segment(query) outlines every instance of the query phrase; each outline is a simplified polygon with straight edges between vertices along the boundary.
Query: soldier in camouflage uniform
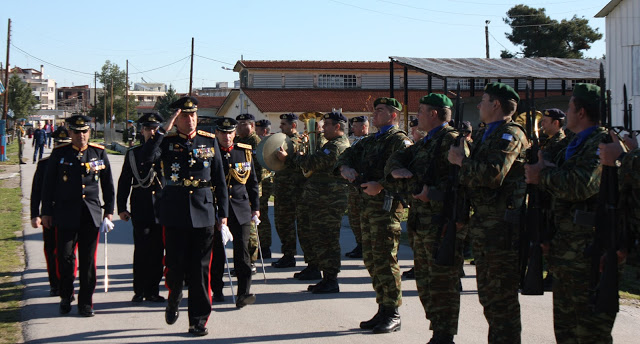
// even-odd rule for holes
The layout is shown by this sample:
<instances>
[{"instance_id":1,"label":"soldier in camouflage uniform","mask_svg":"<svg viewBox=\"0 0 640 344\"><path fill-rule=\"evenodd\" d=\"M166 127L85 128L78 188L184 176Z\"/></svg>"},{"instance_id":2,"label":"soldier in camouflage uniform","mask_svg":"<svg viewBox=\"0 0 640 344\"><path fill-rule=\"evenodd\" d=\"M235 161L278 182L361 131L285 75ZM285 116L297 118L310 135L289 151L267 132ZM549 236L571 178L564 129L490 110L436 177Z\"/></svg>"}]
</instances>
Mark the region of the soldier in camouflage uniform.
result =
<instances>
[{"instance_id":1,"label":"soldier in camouflage uniform","mask_svg":"<svg viewBox=\"0 0 640 344\"><path fill-rule=\"evenodd\" d=\"M517 221L523 201L526 186L523 179L525 153L528 143L523 128L510 118L515 112L519 96L512 88L505 84L495 82L486 85L482 99L478 106L481 121L487 123L486 127L478 131L471 156L465 157L463 146L451 147L448 158L451 163L461 166L459 173L459 184L467 189L467 195L474 212L469 224L469 231L473 244L479 299L484 308L484 314L489 324L488 343L521 343L521 333L520 308L518 297L519 272L518 265L518 252L514 244L518 238Z\"/></svg>"},{"instance_id":2,"label":"soldier in camouflage uniform","mask_svg":"<svg viewBox=\"0 0 640 344\"><path fill-rule=\"evenodd\" d=\"M300 206L302 193L300 192L306 180L300 168L290 166L282 170L277 171L274 177L274 212L276 229L282 244L282 250L283 256L277 261L272 263L272 267L279 268L295 267L296 263L295 259L295 255L297 251L296 244L297 239L296 222L300 227ZM293 113L289 113L280 115L281 122L280 127L281 131L292 139L295 147L300 147L302 143L300 136L297 131L297 124L298 116Z\"/></svg>"},{"instance_id":3,"label":"soldier in camouflage uniform","mask_svg":"<svg viewBox=\"0 0 640 344\"><path fill-rule=\"evenodd\" d=\"M611 331L617 314L595 313L590 307L590 258L585 253L585 249L592 243L594 235L594 224L574 223L575 211L596 212L602 167L598 157L598 146L607 135L606 130L598 126L600 87L589 84L577 84L574 88L567 112L567 128L576 134L574 138L555 160L555 165L542 159L542 154L539 154L540 161L533 165L526 165L526 183L537 184L540 189L552 194L556 233L550 241L549 252L549 263L554 274L553 293L555 337L558 343L612 343Z\"/></svg>"},{"instance_id":4,"label":"soldier in camouflage uniform","mask_svg":"<svg viewBox=\"0 0 640 344\"><path fill-rule=\"evenodd\" d=\"M252 160L255 166L256 175L259 182L261 179L261 175L262 169L255 157L255 151L260 141L260 137L255 132L255 117L251 114L241 114L235 117L238 122L236 133L237 133L234 139L234 143L241 143L250 145L252 148ZM248 248L251 259L251 267L252 275L256 273L255 263L258 257L258 234L256 226L252 224L249 237L249 244Z\"/></svg>"},{"instance_id":5,"label":"soldier in camouflage uniform","mask_svg":"<svg viewBox=\"0 0 640 344\"><path fill-rule=\"evenodd\" d=\"M360 143L346 150L336 163L336 171L340 172L344 178L361 186L360 195L362 202L361 215L362 243L364 263L371 277L379 310L372 319L360 323L361 329L373 329L373 333L386 333L400 330L401 324L398 309L402 302L401 279L397 256L397 252L401 230L400 221L403 211L403 205L385 188L388 184L384 178L384 165L392 152L411 146L411 141L406 134L397 127L398 120L402 106L395 98L379 98L374 101L373 125L379 129L377 133L364 138Z\"/></svg>"},{"instance_id":6,"label":"soldier in camouflage uniform","mask_svg":"<svg viewBox=\"0 0 640 344\"><path fill-rule=\"evenodd\" d=\"M568 143L563 128L566 116L564 112L555 108L543 110L543 116L540 125L543 131L548 137L540 148L543 150L543 156L545 160L554 161L556 156L562 149L566 147Z\"/></svg>"},{"instance_id":7,"label":"soldier in camouflage uniform","mask_svg":"<svg viewBox=\"0 0 640 344\"><path fill-rule=\"evenodd\" d=\"M269 199L273 192L273 173L263 167L260 174L260 223L258 226L258 231L263 258L267 259L271 258L271 249L270 249L272 241L271 237L272 233L271 222L269 217L268 206ZM261 139L263 139L271 134L271 122L266 119L256 121L256 133Z\"/></svg>"},{"instance_id":8,"label":"soldier in camouflage uniform","mask_svg":"<svg viewBox=\"0 0 640 344\"><path fill-rule=\"evenodd\" d=\"M353 258L362 258L362 247L360 221L360 213L361 203L358 188L354 185L349 186L348 205L348 215L349 223L355 237L357 246L351 251L345 254L346 257ZM369 131L369 120L367 116L358 116L351 119L350 121L353 133L353 136L351 146L355 145L368 135Z\"/></svg>"},{"instance_id":9,"label":"soldier in camouflage uniform","mask_svg":"<svg viewBox=\"0 0 640 344\"><path fill-rule=\"evenodd\" d=\"M450 188L450 165L447 159L449 147L453 145L458 135L455 129L448 125L451 118L451 108L453 104L446 95L433 93L421 98L418 113L418 123L416 127L419 131L427 132L427 136L404 150L394 152L386 163L385 172L387 179L393 178L401 192L413 194L410 211L413 215L406 224L413 232L411 243L414 254L416 282L419 296L427 317L431 323L430 329L434 332L430 344L453 343L453 336L457 333L460 304L460 293L458 289L459 273L463 263L462 250L463 241L466 236L466 228L462 227L456 232L457 240L453 266L436 265L434 257L443 233L443 227L447 222L444 206L444 197L439 197Z\"/></svg>"},{"instance_id":10,"label":"soldier in camouflage uniform","mask_svg":"<svg viewBox=\"0 0 640 344\"><path fill-rule=\"evenodd\" d=\"M345 134L347 119L340 112L332 112L324 115L324 137L328 141L313 154L295 155L288 158L284 149L279 152L279 159L295 165L307 171L313 172L304 186L302 204L312 204L315 211L301 214L309 218L305 221L310 227L305 228L307 239L311 244L304 248L305 252L305 257L309 257L308 265L317 267L323 274L323 279L317 284L309 286L308 290L316 294L323 293L335 293L339 292L337 276L340 270L340 245L339 241L342 216L347 206L347 188L343 179L333 175L332 171L339 157L349 146L349 142ZM311 217L316 218L312 222ZM300 276L301 281L304 276Z\"/></svg>"}]
</instances>

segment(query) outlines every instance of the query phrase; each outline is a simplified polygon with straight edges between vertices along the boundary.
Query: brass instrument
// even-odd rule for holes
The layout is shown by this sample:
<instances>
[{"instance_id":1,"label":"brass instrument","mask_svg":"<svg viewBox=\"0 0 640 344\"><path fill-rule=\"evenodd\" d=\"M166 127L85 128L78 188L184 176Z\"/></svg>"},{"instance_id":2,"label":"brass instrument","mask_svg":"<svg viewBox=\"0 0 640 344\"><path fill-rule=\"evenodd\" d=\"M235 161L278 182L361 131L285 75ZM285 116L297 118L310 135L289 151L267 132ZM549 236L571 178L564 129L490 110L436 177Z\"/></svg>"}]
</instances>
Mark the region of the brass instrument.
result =
<instances>
[{"instance_id":1,"label":"brass instrument","mask_svg":"<svg viewBox=\"0 0 640 344\"><path fill-rule=\"evenodd\" d=\"M534 121L532 127L533 134L536 138L540 138L540 121L542 120L543 114L540 110L536 110L534 116ZM523 127L526 128L526 120L527 114L528 113L524 112L520 114L519 114L515 117L514 121L519 124Z\"/></svg>"},{"instance_id":2,"label":"brass instrument","mask_svg":"<svg viewBox=\"0 0 640 344\"><path fill-rule=\"evenodd\" d=\"M322 132L318 126L319 122L323 120L324 114L319 112L304 112L298 118L305 123L305 131L301 136L302 142L302 146L298 148L298 152L302 154L307 154L311 155L315 153L317 146L321 139ZM308 178L313 174L313 171L308 171L303 169L304 176Z\"/></svg>"}]
</instances>

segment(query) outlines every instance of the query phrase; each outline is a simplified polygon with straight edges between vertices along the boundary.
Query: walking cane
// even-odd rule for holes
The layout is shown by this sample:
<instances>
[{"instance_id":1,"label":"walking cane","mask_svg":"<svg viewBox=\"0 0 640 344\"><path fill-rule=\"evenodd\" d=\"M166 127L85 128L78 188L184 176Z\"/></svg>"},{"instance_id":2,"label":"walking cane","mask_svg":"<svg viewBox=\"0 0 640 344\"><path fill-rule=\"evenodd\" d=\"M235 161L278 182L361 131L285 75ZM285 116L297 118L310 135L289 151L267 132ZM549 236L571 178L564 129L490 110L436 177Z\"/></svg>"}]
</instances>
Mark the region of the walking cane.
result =
<instances>
[{"instance_id":1,"label":"walking cane","mask_svg":"<svg viewBox=\"0 0 640 344\"><path fill-rule=\"evenodd\" d=\"M260 239L257 226L260 221L259 222L259 218L256 222L257 217L254 217L252 223L254 227L257 239L258 244L258 248L261 262L263 273L264 282L267 283L265 266L263 257L261 247Z\"/></svg>"},{"instance_id":2,"label":"walking cane","mask_svg":"<svg viewBox=\"0 0 640 344\"><path fill-rule=\"evenodd\" d=\"M221 232L223 244L223 253L224 253L227 272L229 278L229 282L232 295L232 300L234 304L236 303L235 294L233 289L233 285L231 273L229 265L228 258L226 252L226 243L229 241L233 241L233 237L230 232L228 227L226 225L222 225L223 227ZM226 237L228 233L229 237Z\"/></svg>"},{"instance_id":3,"label":"walking cane","mask_svg":"<svg viewBox=\"0 0 640 344\"><path fill-rule=\"evenodd\" d=\"M104 292L107 293L108 291L109 282L108 273L108 233L106 230L104 233L104 276Z\"/></svg>"}]
</instances>

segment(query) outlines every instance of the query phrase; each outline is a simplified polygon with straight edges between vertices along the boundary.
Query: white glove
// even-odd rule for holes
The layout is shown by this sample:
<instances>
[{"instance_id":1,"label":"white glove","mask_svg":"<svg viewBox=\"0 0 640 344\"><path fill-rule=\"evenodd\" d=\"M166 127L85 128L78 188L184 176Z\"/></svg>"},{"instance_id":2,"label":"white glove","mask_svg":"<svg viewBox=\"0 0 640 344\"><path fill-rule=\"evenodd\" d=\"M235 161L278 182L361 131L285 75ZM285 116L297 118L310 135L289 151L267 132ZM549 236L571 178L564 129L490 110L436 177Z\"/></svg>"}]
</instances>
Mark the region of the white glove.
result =
<instances>
[{"instance_id":1,"label":"white glove","mask_svg":"<svg viewBox=\"0 0 640 344\"><path fill-rule=\"evenodd\" d=\"M230 228L226 225L222 224L221 227L221 232L223 244L225 247L228 241L233 241L233 236L229 229Z\"/></svg>"},{"instance_id":2,"label":"white glove","mask_svg":"<svg viewBox=\"0 0 640 344\"><path fill-rule=\"evenodd\" d=\"M250 220L254 222L257 227L261 222L258 216L254 215Z\"/></svg>"},{"instance_id":3,"label":"white glove","mask_svg":"<svg viewBox=\"0 0 640 344\"><path fill-rule=\"evenodd\" d=\"M106 218L104 218L102 223L100 227L100 232L105 232L107 233L113 230L114 226L113 222Z\"/></svg>"}]
</instances>

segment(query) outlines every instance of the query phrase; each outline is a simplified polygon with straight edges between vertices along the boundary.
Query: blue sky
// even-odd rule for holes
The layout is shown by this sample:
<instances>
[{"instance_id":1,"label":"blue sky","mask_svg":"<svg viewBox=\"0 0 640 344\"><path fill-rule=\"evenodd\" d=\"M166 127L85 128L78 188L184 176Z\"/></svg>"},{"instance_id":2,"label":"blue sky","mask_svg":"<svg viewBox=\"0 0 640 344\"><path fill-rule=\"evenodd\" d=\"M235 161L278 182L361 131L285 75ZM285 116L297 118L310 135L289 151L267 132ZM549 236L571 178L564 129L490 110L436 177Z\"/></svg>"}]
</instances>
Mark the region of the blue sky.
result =
<instances>
[{"instance_id":1,"label":"blue sky","mask_svg":"<svg viewBox=\"0 0 640 344\"><path fill-rule=\"evenodd\" d=\"M490 57L498 57L502 49L518 51L504 36L510 29L502 20L507 10L517 3L546 9L547 15L556 20L568 19L575 15L589 19L591 26L604 34L604 19L592 17L609 1L583 0L550 0L515 2L503 0L452 0L430 1L398 0L351 0L197 1L128 1L114 0L106 2L69 0L61 2L25 0L3 3L0 18L1 63L5 65L8 19L12 19L12 45L10 51L10 66L39 69L43 63L46 77L55 79L59 87L77 85L93 84L93 72L100 70L105 61L109 60L124 69L128 58L130 82L160 82L173 85L179 92L188 92L191 38L195 37L194 87L215 86L215 82L228 81L231 87L238 74L221 67L231 68L242 56L247 60L342 60L387 61L389 56L421 57L485 57L484 20L490 20ZM585 53L586 57L601 57L605 52L604 37Z\"/></svg>"}]
</instances>

